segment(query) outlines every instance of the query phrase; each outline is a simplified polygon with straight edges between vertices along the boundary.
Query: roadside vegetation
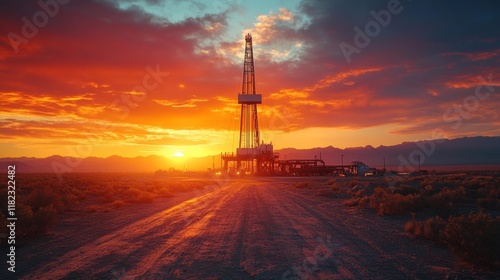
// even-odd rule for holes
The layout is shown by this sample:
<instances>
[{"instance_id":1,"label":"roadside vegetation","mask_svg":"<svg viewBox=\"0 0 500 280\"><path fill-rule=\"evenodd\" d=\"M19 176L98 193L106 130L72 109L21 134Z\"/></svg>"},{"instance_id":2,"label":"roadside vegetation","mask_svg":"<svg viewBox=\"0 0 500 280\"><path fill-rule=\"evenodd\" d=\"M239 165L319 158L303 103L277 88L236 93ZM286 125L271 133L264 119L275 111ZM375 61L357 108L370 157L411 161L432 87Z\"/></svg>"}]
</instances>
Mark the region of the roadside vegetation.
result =
<instances>
[{"instance_id":1,"label":"roadside vegetation","mask_svg":"<svg viewBox=\"0 0 500 280\"><path fill-rule=\"evenodd\" d=\"M39 236L46 233L57 224L59 216L68 211L77 211L85 213L106 212L112 211L138 203L151 203L158 198L171 198L177 193L203 189L206 185L210 184L212 180L183 180L162 176L131 174L65 174L63 180L59 180L55 174L16 174L16 200L15 215L17 219L16 226L16 238L23 239ZM7 207L4 203L0 213L0 234L6 234ZM0 186L0 201L7 201L7 185L3 182ZM0 239L0 243L6 242L4 239Z\"/></svg>"},{"instance_id":2,"label":"roadside vegetation","mask_svg":"<svg viewBox=\"0 0 500 280\"><path fill-rule=\"evenodd\" d=\"M295 184L294 182L294 186L297 188L310 188L310 186L309 182L296 182Z\"/></svg>"},{"instance_id":3,"label":"roadside vegetation","mask_svg":"<svg viewBox=\"0 0 500 280\"><path fill-rule=\"evenodd\" d=\"M469 174L459 174L455 175L428 175L422 176L365 178L333 179L327 182L331 187L335 186L336 197L343 198L343 204L347 206L371 209L379 215L390 216L409 216L410 220L405 225L405 231L415 237L429 240L437 245L446 247L463 259L479 265L500 268L500 215L500 174L483 175Z\"/></svg>"},{"instance_id":4,"label":"roadside vegetation","mask_svg":"<svg viewBox=\"0 0 500 280\"><path fill-rule=\"evenodd\" d=\"M417 237L430 240L436 244L445 246L461 257L469 261L479 264L494 267L500 267L500 239L497 237L500 232L500 217L493 218L491 215L483 212L479 212L466 215L454 216L450 216L447 220L437 216L424 221L418 221L412 220L406 223L405 230Z\"/></svg>"}]
</instances>

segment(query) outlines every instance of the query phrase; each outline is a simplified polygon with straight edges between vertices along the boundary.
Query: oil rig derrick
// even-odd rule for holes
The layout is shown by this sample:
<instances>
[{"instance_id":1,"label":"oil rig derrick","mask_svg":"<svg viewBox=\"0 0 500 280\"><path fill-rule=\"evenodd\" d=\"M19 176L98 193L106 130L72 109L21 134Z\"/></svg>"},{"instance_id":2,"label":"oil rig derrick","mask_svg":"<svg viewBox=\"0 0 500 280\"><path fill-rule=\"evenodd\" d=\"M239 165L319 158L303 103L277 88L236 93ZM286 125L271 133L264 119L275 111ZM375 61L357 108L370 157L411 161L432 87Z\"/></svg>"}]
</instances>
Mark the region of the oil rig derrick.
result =
<instances>
[{"instance_id":1,"label":"oil rig derrick","mask_svg":"<svg viewBox=\"0 0 500 280\"><path fill-rule=\"evenodd\" d=\"M255 72L253 54L252 37L250 33L245 36L245 49L243 69L243 78L241 91L238 95L238 104L241 104L239 143L236 153L225 153L220 155L224 163L224 171L236 175L248 174L269 175L274 175L275 161L279 156L273 152L273 147L272 143L269 144L261 143L260 134L258 123L258 114L257 105L262 103L262 95L256 93L255 78Z\"/></svg>"},{"instance_id":2,"label":"oil rig derrick","mask_svg":"<svg viewBox=\"0 0 500 280\"><path fill-rule=\"evenodd\" d=\"M231 175L270 175L293 176L314 176L337 175L341 176L351 175L362 176L367 173L378 174L374 168L370 168L361 162L357 161L349 165L327 165L321 158L321 153L319 160L315 155L314 159L295 159L279 160L279 154L274 152L272 143L266 144L260 139L260 135L258 119L258 105L262 103L262 95L256 93L256 86L252 39L251 33L245 36L245 50L243 68L243 76L241 92L237 95L237 101L241 106L239 141L239 145L235 152L225 153L221 153L221 159L225 163L221 171Z\"/></svg>"}]
</instances>

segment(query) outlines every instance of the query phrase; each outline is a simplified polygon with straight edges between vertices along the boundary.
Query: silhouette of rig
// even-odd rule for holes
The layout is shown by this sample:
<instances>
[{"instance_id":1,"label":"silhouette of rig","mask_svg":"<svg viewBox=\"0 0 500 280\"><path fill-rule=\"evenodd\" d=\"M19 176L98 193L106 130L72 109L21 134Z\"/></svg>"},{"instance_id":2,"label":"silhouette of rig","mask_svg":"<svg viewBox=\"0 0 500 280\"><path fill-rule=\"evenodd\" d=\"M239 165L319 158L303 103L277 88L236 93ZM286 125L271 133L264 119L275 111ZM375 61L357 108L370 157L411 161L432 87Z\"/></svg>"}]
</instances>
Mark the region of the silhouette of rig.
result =
<instances>
[{"instance_id":1,"label":"silhouette of rig","mask_svg":"<svg viewBox=\"0 0 500 280\"><path fill-rule=\"evenodd\" d=\"M251 34L245 35L245 49L243 71L243 77L241 93L238 94L238 104L241 104L240 126L239 137L239 145L235 153L221 153L221 158L223 162L223 166L222 171L231 175L261 175L316 176L338 174L361 175L373 171L361 162L357 161L349 165L326 165L324 161L320 158L308 159L279 160L279 154L274 152L272 143L267 144L260 140L260 134L258 122L258 109L257 105L262 104L262 95L256 93L252 38Z\"/></svg>"},{"instance_id":2,"label":"silhouette of rig","mask_svg":"<svg viewBox=\"0 0 500 280\"><path fill-rule=\"evenodd\" d=\"M236 153L226 153L221 155L224 165L224 171L228 173L241 174L273 175L275 170L275 164L280 155L274 153L272 143L266 144L264 142L260 143L260 133L258 123L258 114L257 105L262 103L262 95L256 93L255 80L255 72L253 56L252 36L248 33L245 37L245 47L242 88L241 92L238 96L238 104L241 104L239 143Z\"/></svg>"}]
</instances>

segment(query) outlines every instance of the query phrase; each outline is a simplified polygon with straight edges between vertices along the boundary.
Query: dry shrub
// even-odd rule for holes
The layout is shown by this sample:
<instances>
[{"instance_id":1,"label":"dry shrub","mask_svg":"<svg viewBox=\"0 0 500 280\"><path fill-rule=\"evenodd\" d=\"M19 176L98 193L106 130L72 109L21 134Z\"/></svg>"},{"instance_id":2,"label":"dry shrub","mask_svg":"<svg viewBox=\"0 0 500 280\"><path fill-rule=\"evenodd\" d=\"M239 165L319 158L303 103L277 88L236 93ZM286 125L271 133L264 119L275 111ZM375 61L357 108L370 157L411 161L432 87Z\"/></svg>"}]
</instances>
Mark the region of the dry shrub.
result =
<instances>
[{"instance_id":1,"label":"dry shrub","mask_svg":"<svg viewBox=\"0 0 500 280\"><path fill-rule=\"evenodd\" d=\"M110 186L101 182L95 184L91 184L86 190L86 193L92 195L97 196L101 196L113 189L113 186Z\"/></svg>"},{"instance_id":2,"label":"dry shrub","mask_svg":"<svg viewBox=\"0 0 500 280\"><path fill-rule=\"evenodd\" d=\"M464 186L454 190L448 189L450 188L445 188L438 193L426 198L426 202L432 209L440 211L450 211L455 210L458 203L465 201L466 197L466 192Z\"/></svg>"},{"instance_id":3,"label":"dry shrub","mask_svg":"<svg viewBox=\"0 0 500 280\"><path fill-rule=\"evenodd\" d=\"M418 189L409 185L401 185L397 187L396 186L393 190L393 193L404 195L404 196L414 194L419 194L420 192Z\"/></svg>"},{"instance_id":4,"label":"dry shrub","mask_svg":"<svg viewBox=\"0 0 500 280\"><path fill-rule=\"evenodd\" d=\"M101 195L102 201L104 203L110 203L110 202L114 201L114 195L110 192L108 192Z\"/></svg>"},{"instance_id":5,"label":"dry shrub","mask_svg":"<svg viewBox=\"0 0 500 280\"><path fill-rule=\"evenodd\" d=\"M352 207L355 206L365 207L369 205L370 201L370 198L365 196L366 197L353 197L344 201L343 202L344 205Z\"/></svg>"},{"instance_id":6,"label":"dry shrub","mask_svg":"<svg viewBox=\"0 0 500 280\"><path fill-rule=\"evenodd\" d=\"M489 210L500 210L500 200L496 198L482 198L477 200L477 203L479 207Z\"/></svg>"},{"instance_id":7,"label":"dry shrub","mask_svg":"<svg viewBox=\"0 0 500 280\"><path fill-rule=\"evenodd\" d=\"M418 237L431 240L436 244L445 245L457 255L477 264L491 266L500 266L500 240L497 235L500 231L500 217L493 218L491 215L480 212L478 213L471 213L467 216L450 217L447 221L439 217L432 218L422 222L408 221L405 226L406 231Z\"/></svg>"},{"instance_id":8,"label":"dry shrub","mask_svg":"<svg viewBox=\"0 0 500 280\"><path fill-rule=\"evenodd\" d=\"M343 201L343 205L350 206L350 207L357 206L358 206L361 199L362 198L356 197L350 197L352 198Z\"/></svg>"},{"instance_id":9,"label":"dry shrub","mask_svg":"<svg viewBox=\"0 0 500 280\"><path fill-rule=\"evenodd\" d=\"M335 179L331 179L327 181L327 184L330 185L336 185L337 184L337 180Z\"/></svg>"},{"instance_id":10,"label":"dry shrub","mask_svg":"<svg viewBox=\"0 0 500 280\"><path fill-rule=\"evenodd\" d=\"M42 207L35 212L33 216L32 235L37 235L46 233L48 230L57 224L57 211L52 204L47 206Z\"/></svg>"},{"instance_id":11,"label":"dry shrub","mask_svg":"<svg viewBox=\"0 0 500 280\"><path fill-rule=\"evenodd\" d=\"M432 176L427 176L429 177L424 177L420 183L420 186L423 187L428 186L432 186L438 179L436 177Z\"/></svg>"},{"instance_id":12,"label":"dry shrub","mask_svg":"<svg viewBox=\"0 0 500 280\"><path fill-rule=\"evenodd\" d=\"M59 203L59 199L50 187L46 186L41 188L36 188L35 190L31 192L27 199L27 204L32 207L30 208L34 211L36 211L41 208L53 204L57 204Z\"/></svg>"},{"instance_id":13,"label":"dry shrub","mask_svg":"<svg viewBox=\"0 0 500 280\"><path fill-rule=\"evenodd\" d=\"M422 200L420 195L407 195L405 196L398 193L393 193L387 189L381 188L376 188L374 194L370 198L369 206L377 211L377 215L396 215L401 214L407 212L414 212L422 208Z\"/></svg>"},{"instance_id":14,"label":"dry shrub","mask_svg":"<svg viewBox=\"0 0 500 280\"><path fill-rule=\"evenodd\" d=\"M170 186L171 190L175 192L187 192L192 190L193 188L190 184L189 182L176 182L175 185Z\"/></svg>"},{"instance_id":15,"label":"dry shrub","mask_svg":"<svg viewBox=\"0 0 500 280\"><path fill-rule=\"evenodd\" d=\"M331 179L327 181L327 184L331 186L330 188L332 192L341 193L342 191L341 186L340 188L339 183L337 179Z\"/></svg>"},{"instance_id":16,"label":"dry shrub","mask_svg":"<svg viewBox=\"0 0 500 280\"><path fill-rule=\"evenodd\" d=\"M25 203L30 206L35 213L39 209L47 206L52 205L58 213L62 213L66 211L79 205L81 199L82 201L84 197L82 192L67 186L55 185L51 187L46 185L47 186L36 188L30 192Z\"/></svg>"},{"instance_id":17,"label":"dry shrub","mask_svg":"<svg viewBox=\"0 0 500 280\"><path fill-rule=\"evenodd\" d=\"M122 207L124 205L124 201L122 200L116 200L112 203L113 207L118 208Z\"/></svg>"},{"instance_id":18,"label":"dry shrub","mask_svg":"<svg viewBox=\"0 0 500 280\"><path fill-rule=\"evenodd\" d=\"M431 196L440 192L440 190L436 188L429 184L430 185L425 185L421 191L421 195L426 196Z\"/></svg>"},{"instance_id":19,"label":"dry shrub","mask_svg":"<svg viewBox=\"0 0 500 280\"><path fill-rule=\"evenodd\" d=\"M370 195L370 207L376 210L379 215L395 215L407 212L420 210L425 207L433 210L442 216L447 216L454 213L459 209L466 207L470 207L470 204L475 203L482 209L495 211L500 210L500 189L497 185L496 178L492 177L483 177L479 178L459 176L448 176L430 177L424 176L414 179L408 180L404 183L398 182L393 188L375 188L371 195L371 188L360 188L357 184L356 178L351 181L352 188L345 191L349 196L362 198L366 195ZM347 205L358 205L360 200L352 199L344 203ZM332 185L335 181L329 181ZM420 185L415 183L420 181ZM452 188L448 186L456 186Z\"/></svg>"},{"instance_id":20,"label":"dry shrub","mask_svg":"<svg viewBox=\"0 0 500 280\"><path fill-rule=\"evenodd\" d=\"M490 197L500 199L500 187L492 187L488 188L489 190L488 197Z\"/></svg>"},{"instance_id":21,"label":"dry shrub","mask_svg":"<svg viewBox=\"0 0 500 280\"><path fill-rule=\"evenodd\" d=\"M330 190L331 192L340 193L341 191L340 187L338 186L336 182L332 183L331 184L329 183L331 187L330 186Z\"/></svg>"},{"instance_id":22,"label":"dry shrub","mask_svg":"<svg viewBox=\"0 0 500 280\"><path fill-rule=\"evenodd\" d=\"M90 213L94 213L98 211L100 207L96 205L91 205L86 208L86 212Z\"/></svg>"},{"instance_id":23,"label":"dry shrub","mask_svg":"<svg viewBox=\"0 0 500 280\"><path fill-rule=\"evenodd\" d=\"M476 177L472 177L467 180L463 180L463 182L467 187L468 188L477 189L481 187L481 185L484 185L483 178Z\"/></svg>"},{"instance_id":24,"label":"dry shrub","mask_svg":"<svg viewBox=\"0 0 500 280\"><path fill-rule=\"evenodd\" d=\"M357 178L354 178L354 180L353 178L349 184L351 188L355 187L358 183L358 182Z\"/></svg>"},{"instance_id":25,"label":"dry shrub","mask_svg":"<svg viewBox=\"0 0 500 280\"><path fill-rule=\"evenodd\" d=\"M294 186L297 188L307 188L309 187L309 183L307 182L298 182L294 183Z\"/></svg>"},{"instance_id":26,"label":"dry shrub","mask_svg":"<svg viewBox=\"0 0 500 280\"><path fill-rule=\"evenodd\" d=\"M500 238L497 237L500 230L500 217L493 218L491 215L480 212L478 213L472 213L467 216L450 217L445 230L446 243L450 249L458 255L470 260L482 264L493 265L500 266Z\"/></svg>"},{"instance_id":27,"label":"dry shrub","mask_svg":"<svg viewBox=\"0 0 500 280\"><path fill-rule=\"evenodd\" d=\"M16 235L21 238L26 237L32 237L40 235L45 233L57 224L57 218L58 214L56 209L52 204L45 206L41 207L36 211L32 211L31 207L23 204L19 204L16 210L16 213L18 220L16 224Z\"/></svg>"},{"instance_id":28,"label":"dry shrub","mask_svg":"<svg viewBox=\"0 0 500 280\"><path fill-rule=\"evenodd\" d=\"M437 244L444 245L444 231L446 227L446 221L440 217L436 216L436 217L427 220L423 222L418 222L413 220L406 223L405 226L405 230L410 233L417 237L431 240Z\"/></svg>"},{"instance_id":29,"label":"dry shrub","mask_svg":"<svg viewBox=\"0 0 500 280\"><path fill-rule=\"evenodd\" d=\"M71 194L70 188L66 188L63 197L54 191L65 187L52 182L46 178L33 177L35 180L29 184L30 188L25 194L20 191L16 197L16 215L17 219L16 226L16 235L20 238L32 237L43 234L56 225L58 213L65 211L72 202L70 194ZM38 184L43 182L42 187Z\"/></svg>"},{"instance_id":30,"label":"dry shrub","mask_svg":"<svg viewBox=\"0 0 500 280\"><path fill-rule=\"evenodd\" d=\"M141 191L141 190L133 188L129 189L128 188L125 192L124 190L124 196L128 198L128 200L130 200L138 196Z\"/></svg>"},{"instance_id":31,"label":"dry shrub","mask_svg":"<svg viewBox=\"0 0 500 280\"><path fill-rule=\"evenodd\" d=\"M163 197L167 198L174 197L174 195L171 191L171 190L166 187L161 187L161 188L156 190L155 192L159 197Z\"/></svg>"},{"instance_id":32,"label":"dry shrub","mask_svg":"<svg viewBox=\"0 0 500 280\"><path fill-rule=\"evenodd\" d=\"M135 203L149 203L153 202L156 197L156 195L155 194L140 190L134 189L133 190L134 196L130 197L129 201Z\"/></svg>"},{"instance_id":33,"label":"dry shrub","mask_svg":"<svg viewBox=\"0 0 500 280\"><path fill-rule=\"evenodd\" d=\"M488 186L489 187L485 187L478 189L477 194L478 199L477 200L479 206L489 210L500 210L500 187Z\"/></svg>"},{"instance_id":34,"label":"dry shrub","mask_svg":"<svg viewBox=\"0 0 500 280\"><path fill-rule=\"evenodd\" d=\"M363 189L357 189L357 191L353 190L347 190L347 194L353 197L362 197L366 196L364 194L365 190Z\"/></svg>"},{"instance_id":35,"label":"dry shrub","mask_svg":"<svg viewBox=\"0 0 500 280\"><path fill-rule=\"evenodd\" d=\"M419 222L418 222L414 220L409 220L405 225L405 231L412 234L416 236L418 236L416 232L417 232L418 229L419 234L421 231L420 232Z\"/></svg>"},{"instance_id":36,"label":"dry shrub","mask_svg":"<svg viewBox=\"0 0 500 280\"><path fill-rule=\"evenodd\" d=\"M79 205L80 203L79 197L76 195L72 193L65 193L60 195L60 200L59 198L60 203L57 208L58 212L61 212L59 213L66 211Z\"/></svg>"},{"instance_id":37,"label":"dry shrub","mask_svg":"<svg viewBox=\"0 0 500 280\"><path fill-rule=\"evenodd\" d=\"M26 237L31 235L31 226L33 219L33 212L30 206L28 206L24 204L19 204L17 205L16 206L16 215L17 219L16 224L16 235L20 237Z\"/></svg>"},{"instance_id":38,"label":"dry shrub","mask_svg":"<svg viewBox=\"0 0 500 280\"><path fill-rule=\"evenodd\" d=\"M340 194L342 191L338 186L336 182L330 182L333 180L327 181L331 188L320 190L316 193L321 196L324 196L336 198L338 194Z\"/></svg>"}]
</instances>

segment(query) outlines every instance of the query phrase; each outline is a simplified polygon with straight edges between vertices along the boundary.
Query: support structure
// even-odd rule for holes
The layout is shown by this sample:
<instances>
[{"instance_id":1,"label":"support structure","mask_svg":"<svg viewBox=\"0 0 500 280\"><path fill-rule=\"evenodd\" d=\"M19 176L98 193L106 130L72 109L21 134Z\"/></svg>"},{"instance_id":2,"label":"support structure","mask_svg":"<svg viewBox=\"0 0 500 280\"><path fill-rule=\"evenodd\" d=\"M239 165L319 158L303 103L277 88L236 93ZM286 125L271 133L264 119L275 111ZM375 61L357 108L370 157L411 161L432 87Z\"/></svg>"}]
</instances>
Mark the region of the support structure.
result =
<instances>
[{"instance_id":1,"label":"support structure","mask_svg":"<svg viewBox=\"0 0 500 280\"><path fill-rule=\"evenodd\" d=\"M248 149L257 148L260 143L260 139L258 123L257 104L262 104L262 95L256 94L255 79L255 72L253 56L252 36L249 34L245 36L245 50L243 70L243 80L241 93L238 96L238 104L241 104L240 131L239 149Z\"/></svg>"},{"instance_id":2,"label":"support structure","mask_svg":"<svg viewBox=\"0 0 500 280\"><path fill-rule=\"evenodd\" d=\"M274 173L275 161L279 156L273 152L273 145L261 143L260 134L258 123L258 114L257 105L262 103L262 95L256 93L255 78L255 69L254 64L252 38L251 34L245 35L245 49L243 69L243 78L241 91L238 95L238 104L241 104L239 143L236 153L226 153L221 155L224 162L224 171L236 174L250 174L271 175Z\"/></svg>"}]
</instances>

